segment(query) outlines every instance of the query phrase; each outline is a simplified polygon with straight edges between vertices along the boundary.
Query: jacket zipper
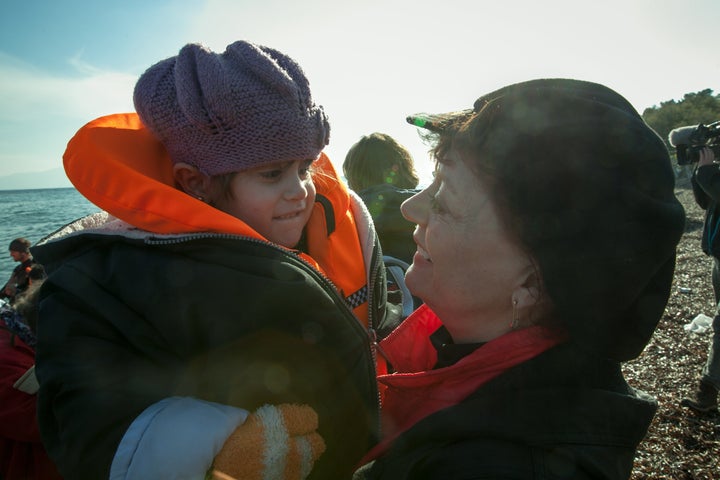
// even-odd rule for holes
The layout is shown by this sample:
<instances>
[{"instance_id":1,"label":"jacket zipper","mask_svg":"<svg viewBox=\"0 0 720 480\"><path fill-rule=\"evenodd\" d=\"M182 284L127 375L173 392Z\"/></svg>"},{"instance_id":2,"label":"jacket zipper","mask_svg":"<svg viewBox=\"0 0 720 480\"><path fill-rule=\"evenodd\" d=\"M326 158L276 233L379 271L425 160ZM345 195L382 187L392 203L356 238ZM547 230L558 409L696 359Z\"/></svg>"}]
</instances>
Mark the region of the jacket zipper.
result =
<instances>
[{"instance_id":1,"label":"jacket zipper","mask_svg":"<svg viewBox=\"0 0 720 480\"><path fill-rule=\"evenodd\" d=\"M378 436L381 437L381 422L380 418L381 402L380 394L377 384L377 356L376 349L379 348L376 331L374 327L374 320L375 314L373 306L375 284L379 268L377 251L373 253L374 262L368 269L368 326L366 331L353 312L351 307L341 295L332 281L322 272L318 270L299 255L294 252L253 237L232 234L212 233L199 233L169 238L151 237L142 239L147 245L167 245L184 243L192 240L214 238L246 241L252 243L265 246L278 251L285 257L304 266L311 274L315 276L322 288L341 304L352 319L353 328L357 329L367 341L366 346L371 353L372 367L372 375L371 382L376 394L376 402L378 409L377 427Z\"/></svg>"},{"instance_id":2,"label":"jacket zipper","mask_svg":"<svg viewBox=\"0 0 720 480\"><path fill-rule=\"evenodd\" d=\"M368 269L369 274L368 283L368 336L370 343L373 367L375 374L373 381L375 386L377 399L376 400L378 408L378 417L376 426L378 434L378 442L382 437L382 400L379 389L377 386L377 371L378 351L383 355L379 344L375 322L376 309L374 308L375 284L379 276L379 272L382 265L382 256L378 250L373 246L372 262ZM387 304L384 308L387 309Z\"/></svg>"}]
</instances>

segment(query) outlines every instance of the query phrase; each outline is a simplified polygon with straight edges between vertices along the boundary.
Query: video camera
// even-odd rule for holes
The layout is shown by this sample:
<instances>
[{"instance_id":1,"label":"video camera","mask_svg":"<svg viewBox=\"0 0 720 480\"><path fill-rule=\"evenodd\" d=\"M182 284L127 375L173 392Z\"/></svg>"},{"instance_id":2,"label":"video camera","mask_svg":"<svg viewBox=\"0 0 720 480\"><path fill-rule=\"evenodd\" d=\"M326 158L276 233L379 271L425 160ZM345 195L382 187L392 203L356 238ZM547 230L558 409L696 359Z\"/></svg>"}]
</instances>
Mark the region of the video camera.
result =
<instances>
[{"instance_id":1,"label":"video camera","mask_svg":"<svg viewBox=\"0 0 720 480\"><path fill-rule=\"evenodd\" d=\"M720 137L720 120L711 124L707 125L700 124L695 126L688 126L676 128L669 133L668 139L670 144L676 148L677 165L687 165L697 163L699 159L699 152L706 147L710 148L713 152L716 158L720 160L720 142L717 137Z\"/></svg>"}]
</instances>

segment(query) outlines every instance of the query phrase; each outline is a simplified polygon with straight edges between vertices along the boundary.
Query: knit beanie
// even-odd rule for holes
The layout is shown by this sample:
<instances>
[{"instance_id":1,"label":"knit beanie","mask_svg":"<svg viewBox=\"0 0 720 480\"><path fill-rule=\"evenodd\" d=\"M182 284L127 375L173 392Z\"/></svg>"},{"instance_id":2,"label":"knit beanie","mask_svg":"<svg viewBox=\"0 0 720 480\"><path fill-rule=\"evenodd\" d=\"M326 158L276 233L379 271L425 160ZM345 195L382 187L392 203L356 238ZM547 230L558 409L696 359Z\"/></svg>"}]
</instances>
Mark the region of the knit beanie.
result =
<instances>
[{"instance_id":1,"label":"knit beanie","mask_svg":"<svg viewBox=\"0 0 720 480\"><path fill-rule=\"evenodd\" d=\"M603 356L620 361L636 358L644 348L663 314L669 295L674 272L677 245L684 230L684 210L674 194L674 173L670 157L662 139L653 131L625 98L603 85L568 79L539 79L508 86L479 98L465 117L473 119L463 126L442 124L449 115L426 119L435 131L455 128L454 147L480 156L478 171L495 179L494 197L509 226L536 262L546 294L552 302L556 319L563 323L576 343Z\"/></svg>"},{"instance_id":2,"label":"knit beanie","mask_svg":"<svg viewBox=\"0 0 720 480\"><path fill-rule=\"evenodd\" d=\"M164 145L174 163L182 162L195 166L203 173L211 176L244 170L275 162L314 159L329 142L329 124L322 107L313 103L308 81L299 65L289 57L276 50L242 41L236 41L228 46L223 54L217 54L198 44L189 44L183 47L177 56L163 60L152 66L139 78L134 91L134 104L141 121Z\"/></svg>"}]
</instances>

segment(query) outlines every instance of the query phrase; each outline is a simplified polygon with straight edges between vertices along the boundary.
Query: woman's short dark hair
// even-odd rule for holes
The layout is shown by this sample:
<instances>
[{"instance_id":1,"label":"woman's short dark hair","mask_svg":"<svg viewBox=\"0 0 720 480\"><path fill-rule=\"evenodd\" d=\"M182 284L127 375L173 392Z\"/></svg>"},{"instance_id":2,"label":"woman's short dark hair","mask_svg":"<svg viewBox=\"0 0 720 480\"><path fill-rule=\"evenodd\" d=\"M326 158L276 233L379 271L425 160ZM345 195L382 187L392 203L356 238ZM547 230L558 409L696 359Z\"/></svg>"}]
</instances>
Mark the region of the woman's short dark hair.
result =
<instances>
[{"instance_id":1,"label":"woman's short dark hair","mask_svg":"<svg viewBox=\"0 0 720 480\"><path fill-rule=\"evenodd\" d=\"M675 248L684 229L684 211L674 194L674 174L666 145L644 121L627 100L609 88L594 83L563 79L544 79L514 84L477 99L473 109L433 118L437 132L434 153L438 162L453 148L490 189L503 222L537 264L543 288L552 303L554 312L576 338L582 338L615 359L630 359L638 355L654 330L667 302L674 269Z\"/></svg>"}]
</instances>

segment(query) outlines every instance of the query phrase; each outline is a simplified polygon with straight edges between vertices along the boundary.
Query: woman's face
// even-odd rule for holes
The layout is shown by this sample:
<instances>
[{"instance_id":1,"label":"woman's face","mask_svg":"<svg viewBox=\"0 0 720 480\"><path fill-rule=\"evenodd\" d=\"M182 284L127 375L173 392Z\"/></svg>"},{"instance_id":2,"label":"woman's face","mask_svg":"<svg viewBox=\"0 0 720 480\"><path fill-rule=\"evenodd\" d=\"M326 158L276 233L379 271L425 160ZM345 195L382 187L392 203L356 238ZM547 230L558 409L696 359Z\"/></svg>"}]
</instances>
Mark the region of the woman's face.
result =
<instances>
[{"instance_id":1,"label":"woman's face","mask_svg":"<svg viewBox=\"0 0 720 480\"><path fill-rule=\"evenodd\" d=\"M311 215L314 204L316 192L309 170L313 160L299 160L295 161L275 163L237 173L233 178L230 187L232 194L231 198L219 191L212 203L217 208L242 220L259 233L272 242L291 248L296 246Z\"/></svg>"},{"instance_id":2,"label":"woman's face","mask_svg":"<svg viewBox=\"0 0 720 480\"><path fill-rule=\"evenodd\" d=\"M403 203L402 212L407 219L417 224L414 235L417 248L411 267L407 271L406 282L410 290L438 314L456 343L466 343L488 341L509 331L513 316L513 296L526 282L533 269L529 256L524 253L502 224L488 188L467 166L454 150L449 152L447 161L439 164L433 184Z\"/></svg>"}]
</instances>

